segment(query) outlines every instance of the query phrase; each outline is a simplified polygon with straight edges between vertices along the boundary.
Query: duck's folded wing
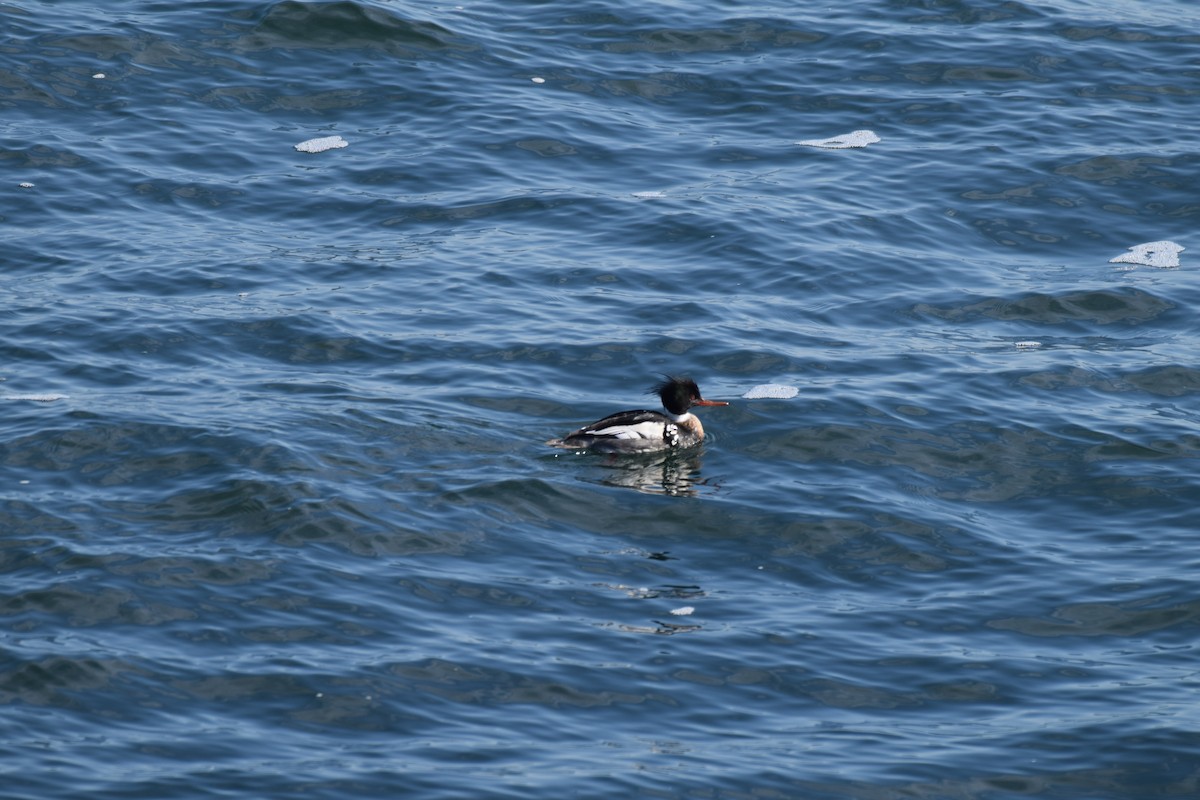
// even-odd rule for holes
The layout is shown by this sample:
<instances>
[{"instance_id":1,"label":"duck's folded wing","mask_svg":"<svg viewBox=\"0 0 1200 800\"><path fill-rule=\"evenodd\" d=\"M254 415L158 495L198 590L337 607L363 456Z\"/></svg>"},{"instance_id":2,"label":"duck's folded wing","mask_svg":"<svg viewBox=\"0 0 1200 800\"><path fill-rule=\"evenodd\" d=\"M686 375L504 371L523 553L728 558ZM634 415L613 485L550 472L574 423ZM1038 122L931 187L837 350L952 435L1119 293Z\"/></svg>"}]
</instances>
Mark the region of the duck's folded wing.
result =
<instances>
[{"instance_id":1,"label":"duck's folded wing","mask_svg":"<svg viewBox=\"0 0 1200 800\"><path fill-rule=\"evenodd\" d=\"M579 437L614 439L663 439L664 426L669 420L657 411L638 410L620 412L593 423L570 434L567 439Z\"/></svg>"}]
</instances>

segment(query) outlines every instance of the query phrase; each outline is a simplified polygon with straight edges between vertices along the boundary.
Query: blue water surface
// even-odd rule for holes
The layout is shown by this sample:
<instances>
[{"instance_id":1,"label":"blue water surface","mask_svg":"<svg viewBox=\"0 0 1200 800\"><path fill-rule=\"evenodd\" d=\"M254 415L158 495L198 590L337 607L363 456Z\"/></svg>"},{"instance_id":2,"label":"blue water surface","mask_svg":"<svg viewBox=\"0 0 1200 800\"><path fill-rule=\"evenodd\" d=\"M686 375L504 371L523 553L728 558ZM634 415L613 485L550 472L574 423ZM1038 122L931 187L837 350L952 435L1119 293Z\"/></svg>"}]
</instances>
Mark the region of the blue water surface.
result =
<instances>
[{"instance_id":1,"label":"blue water surface","mask_svg":"<svg viewBox=\"0 0 1200 800\"><path fill-rule=\"evenodd\" d=\"M535 2L11 0L0 6L0 796L15 798L828 798L832 800L1195 797L1200 779L1198 353L1200 7L1189 0L852 0L846 3ZM729 407L702 410L708 441L694 451L629 458L568 454L543 443L615 410L655 406L645 391L664 373L689 375ZM1133 246L1161 240L1184 246L1178 268L1110 263ZM880 140L863 148L829 149L795 144L864 130ZM793 399L743 399L762 383L799 388ZM313 154L293 146L332 135L348 146Z\"/></svg>"}]
</instances>

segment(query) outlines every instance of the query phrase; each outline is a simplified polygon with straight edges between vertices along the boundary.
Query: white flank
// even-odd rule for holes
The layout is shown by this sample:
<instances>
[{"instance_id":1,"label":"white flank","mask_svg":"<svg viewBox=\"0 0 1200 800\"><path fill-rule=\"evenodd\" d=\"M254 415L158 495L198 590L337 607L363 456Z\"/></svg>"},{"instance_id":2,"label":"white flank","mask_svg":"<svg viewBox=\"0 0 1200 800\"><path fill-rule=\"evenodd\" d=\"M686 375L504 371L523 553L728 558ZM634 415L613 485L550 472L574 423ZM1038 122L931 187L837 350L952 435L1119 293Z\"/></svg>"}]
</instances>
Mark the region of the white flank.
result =
<instances>
[{"instance_id":1,"label":"white flank","mask_svg":"<svg viewBox=\"0 0 1200 800\"><path fill-rule=\"evenodd\" d=\"M663 423L645 422L633 425L615 425L595 430L590 433L596 436L612 437L619 439L646 439L662 437Z\"/></svg>"}]
</instances>

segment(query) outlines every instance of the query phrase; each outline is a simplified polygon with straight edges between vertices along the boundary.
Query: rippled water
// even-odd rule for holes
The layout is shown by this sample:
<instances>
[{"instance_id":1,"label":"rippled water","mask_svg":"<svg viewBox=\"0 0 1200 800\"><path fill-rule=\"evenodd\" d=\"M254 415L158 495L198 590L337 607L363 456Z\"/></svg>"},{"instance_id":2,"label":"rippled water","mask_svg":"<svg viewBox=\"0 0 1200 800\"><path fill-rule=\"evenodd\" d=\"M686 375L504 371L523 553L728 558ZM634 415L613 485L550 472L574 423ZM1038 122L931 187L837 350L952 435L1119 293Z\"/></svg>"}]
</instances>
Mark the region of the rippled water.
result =
<instances>
[{"instance_id":1,"label":"rippled water","mask_svg":"<svg viewBox=\"0 0 1200 800\"><path fill-rule=\"evenodd\" d=\"M1199 783L1197 480L1197 104L1200 93L1200 7L1184 0L865 0L842 4L274 2L16 2L0 3L0 220L4 235L0 397L0 765L5 797L602 797L1007 798L1194 797ZM615 410L654 405L644 392L664 372L689 374L729 408L704 409L704 448L663 457L574 456L541 443ZM1167 240L1183 246L1178 269L1109 263L1136 244ZM881 141L840 151L795 144L871 129ZM743 399L759 384L798 387L793 399ZM293 145L336 134L349 146L309 155Z\"/></svg>"}]
</instances>

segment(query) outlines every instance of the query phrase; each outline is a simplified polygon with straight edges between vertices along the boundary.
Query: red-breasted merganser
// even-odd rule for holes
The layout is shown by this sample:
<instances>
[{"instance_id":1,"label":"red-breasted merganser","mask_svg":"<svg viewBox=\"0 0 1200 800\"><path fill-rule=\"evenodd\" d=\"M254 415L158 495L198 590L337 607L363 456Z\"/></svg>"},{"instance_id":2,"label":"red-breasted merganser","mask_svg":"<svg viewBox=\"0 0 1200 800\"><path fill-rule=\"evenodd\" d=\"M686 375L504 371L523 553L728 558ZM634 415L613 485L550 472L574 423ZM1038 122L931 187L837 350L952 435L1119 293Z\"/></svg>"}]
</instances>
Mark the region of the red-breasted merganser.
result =
<instances>
[{"instance_id":1,"label":"red-breasted merganser","mask_svg":"<svg viewBox=\"0 0 1200 800\"><path fill-rule=\"evenodd\" d=\"M704 439L704 430L699 418L689 412L690 408L698 406L727 406L728 402L704 400L695 382L687 378L665 376L665 380L650 391L660 397L665 411L635 410L619 412L577 430L560 439L552 439L546 444L557 447L606 453L641 453L688 448L698 444Z\"/></svg>"}]
</instances>

